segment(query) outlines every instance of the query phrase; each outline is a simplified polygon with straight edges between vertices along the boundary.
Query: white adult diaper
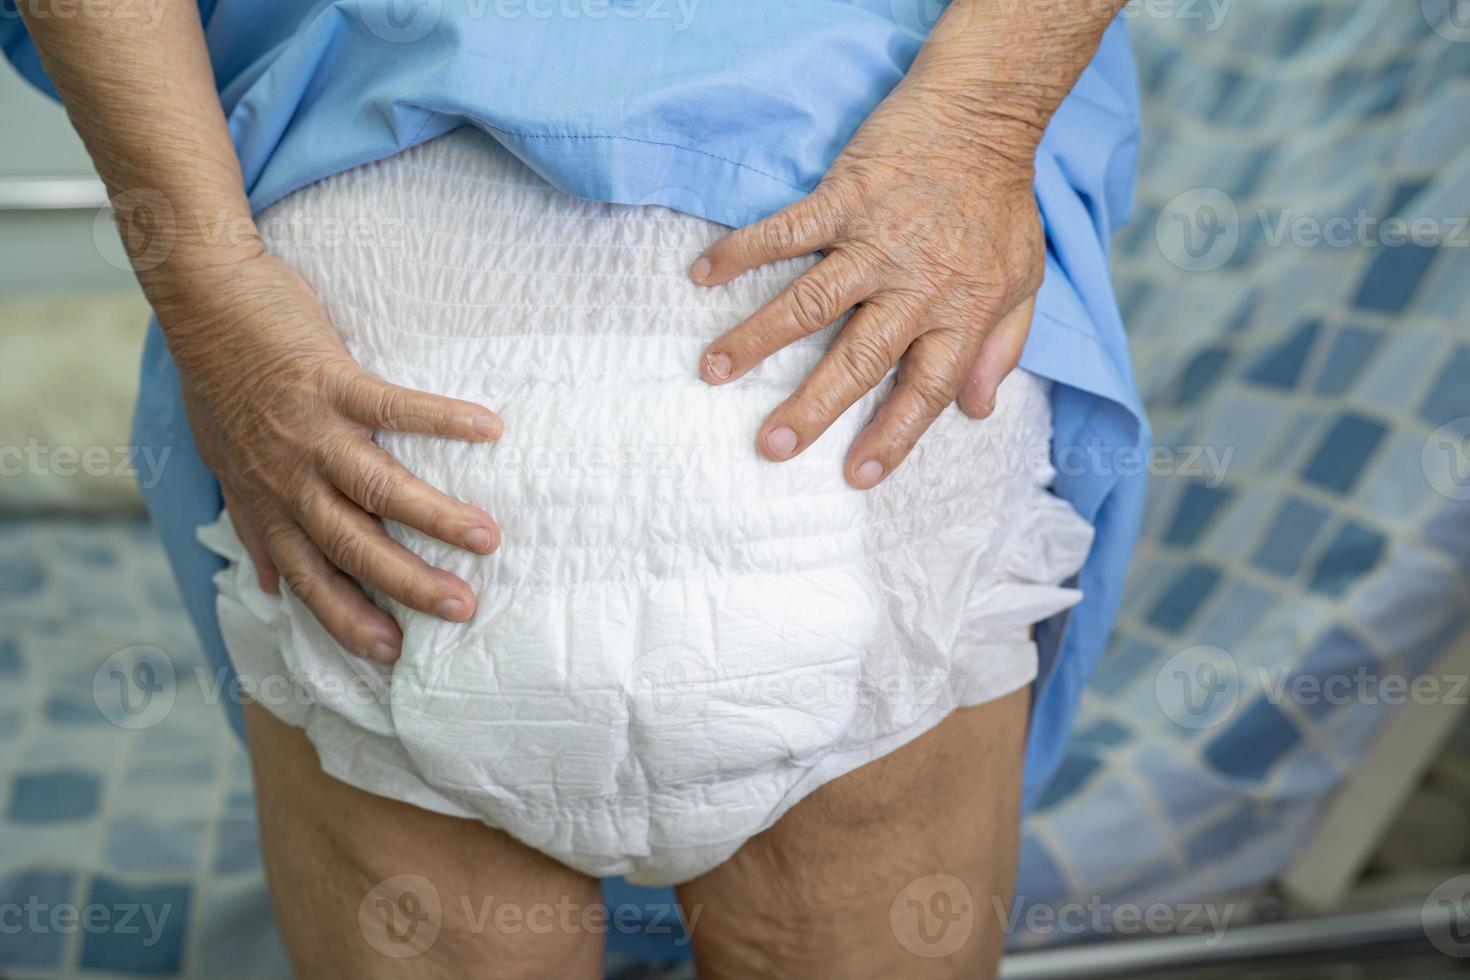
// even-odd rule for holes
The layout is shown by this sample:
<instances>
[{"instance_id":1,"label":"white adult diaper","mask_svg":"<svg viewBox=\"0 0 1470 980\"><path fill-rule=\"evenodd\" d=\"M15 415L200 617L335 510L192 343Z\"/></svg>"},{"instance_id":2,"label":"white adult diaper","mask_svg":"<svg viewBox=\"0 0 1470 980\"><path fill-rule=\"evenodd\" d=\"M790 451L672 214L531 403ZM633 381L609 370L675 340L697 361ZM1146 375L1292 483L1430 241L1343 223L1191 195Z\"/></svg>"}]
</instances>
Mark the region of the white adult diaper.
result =
<instances>
[{"instance_id":1,"label":"white adult diaper","mask_svg":"<svg viewBox=\"0 0 1470 980\"><path fill-rule=\"evenodd\" d=\"M815 788L917 737L958 707L981 703L1025 686L1037 670L1030 625L1070 607L1080 595L1062 586L1084 563L1092 528L1050 491L1048 390L1042 379L1017 371L1002 386L994 416L980 423L947 409L903 466L872 492L853 491L841 477L845 452L893 380L846 413L812 448L785 464L763 461L753 447L758 425L821 358L835 326L785 350L736 383L711 389L695 373L704 345L775 295L813 260L787 261L713 290L692 286L683 271L725 228L662 208L596 204L557 192L478 131L461 130L393 158L324 180L287 198L260 218L268 245L313 285L352 352L370 372L407 386L480 402L505 418L505 437L489 446L383 432L378 441L416 474L454 496L486 507L503 528L503 547L483 558L390 522L389 533L428 561L466 579L480 599L473 622L455 625L383 600L404 628L403 658L391 668L354 658L334 642L293 595L265 595L226 515L199 536L232 564L217 576L222 633L244 684L270 712L307 732L327 773L366 790L440 812L482 820L581 871L649 884L679 883L710 870Z\"/></svg>"}]
</instances>

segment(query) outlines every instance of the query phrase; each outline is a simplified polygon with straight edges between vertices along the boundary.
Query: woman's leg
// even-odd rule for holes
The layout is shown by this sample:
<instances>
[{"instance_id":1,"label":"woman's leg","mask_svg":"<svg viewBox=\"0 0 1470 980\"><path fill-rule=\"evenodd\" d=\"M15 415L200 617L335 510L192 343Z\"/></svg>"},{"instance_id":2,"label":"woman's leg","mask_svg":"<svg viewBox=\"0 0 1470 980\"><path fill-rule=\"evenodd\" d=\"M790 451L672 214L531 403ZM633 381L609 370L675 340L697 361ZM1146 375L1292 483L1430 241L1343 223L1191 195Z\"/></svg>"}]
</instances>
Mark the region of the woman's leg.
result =
<instances>
[{"instance_id":1,"label":"woman's leg","mask_svg":"<svg viewBox=\"0 0 1470 980\"><path fill-rule=\"evenodd\" d=\"M597 926L601 900L599 884L483 824L438 814L357 790L322 773L312 746L300 730L285 725L256 704L245 707L263 849L272 902L294 970L299 977L536 978L554 977L581 980L600 977L603 937Z\"/></svg>"},{"instance_id":2,"label":"woman's leg","mask_svg":"<svg viewBox=\"0 0 1470 980\"><path fill-rule=\"evenodd\" d=\"M746 843L729 862L677 889L688 918L696 915L692 939L701 980L800 976L806 978L983 978L993 976L1003 943L1015 871L1024 740L1030 691L1022 690L995 701L956 712L937 727L902 748L820 788L791 809L775 826Z\"/></svg>"}]
</instances>

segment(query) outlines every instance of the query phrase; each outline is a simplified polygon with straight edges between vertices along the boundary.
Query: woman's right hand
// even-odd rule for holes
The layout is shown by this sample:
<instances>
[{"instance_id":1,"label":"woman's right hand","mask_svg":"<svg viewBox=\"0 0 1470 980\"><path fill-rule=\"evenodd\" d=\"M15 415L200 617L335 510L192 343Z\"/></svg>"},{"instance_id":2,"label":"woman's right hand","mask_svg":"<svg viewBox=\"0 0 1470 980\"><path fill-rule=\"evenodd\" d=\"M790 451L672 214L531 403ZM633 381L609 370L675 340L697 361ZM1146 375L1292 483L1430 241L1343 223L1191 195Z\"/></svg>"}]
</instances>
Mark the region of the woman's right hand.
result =
<instances>
[{"instance_id":1,"label":"woman's right hand","mask_svg":"<svg viewBox=\"0 0 1470 980\"><path fill-rule=\"evenodd\" d=\"M461 623L473 615L477 600L464 580L428 564L388 536L379 518L400 522L446 542L480 554L491 554L499 544L499 529L484 509L454 499L416 478L371 439L379 429L479 442L497 439L503 424L493 412L473 403L402 388L368 374L349 354L309 285L285 264L264 251L217 275L192 276L154 301L181 375L186 409L202 458L221 483L225 504L238 534L257 567L262 589L276 593L280 577L344 648L382 663L397 660L403 635L393 618L363 594L359 581L412 608Z\"/></svg>"}]
</instances>

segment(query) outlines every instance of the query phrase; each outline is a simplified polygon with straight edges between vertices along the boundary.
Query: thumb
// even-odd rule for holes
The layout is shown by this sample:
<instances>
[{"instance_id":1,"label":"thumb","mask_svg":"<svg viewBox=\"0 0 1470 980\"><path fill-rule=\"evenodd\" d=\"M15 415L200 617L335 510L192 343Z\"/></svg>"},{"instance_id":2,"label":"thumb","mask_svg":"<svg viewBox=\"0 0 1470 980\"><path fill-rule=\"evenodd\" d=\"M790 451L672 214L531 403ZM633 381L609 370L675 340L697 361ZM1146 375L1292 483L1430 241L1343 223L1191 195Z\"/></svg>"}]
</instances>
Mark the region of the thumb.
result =
<instances>
[{"instance_id":1,"label":"thumb","mask_svg":"<svg viewBox=\"0 0 1470 980\"><path fill-rule=\"evenodd\" d=\"M235 530L255 566L259 585L264 592L274 595L279 593L279 573L269 552L264 533L247 510L232 493L222 490L225 506Z\"/></svg>"},{"instance_id":2,"label":"thumb","mask_svg":"<svg viewBox=\"0 0 1470 980\"><path fill-rule=\"evenodd\" d=\"M1035 306L1034 293L1001 319L984 339L980 351L968 372L958 397L959 406L966 415L975 419L987 418L993 411L997 392L1001 383L1017 366L1032 323Z\"/></svg>"}]
</instances>

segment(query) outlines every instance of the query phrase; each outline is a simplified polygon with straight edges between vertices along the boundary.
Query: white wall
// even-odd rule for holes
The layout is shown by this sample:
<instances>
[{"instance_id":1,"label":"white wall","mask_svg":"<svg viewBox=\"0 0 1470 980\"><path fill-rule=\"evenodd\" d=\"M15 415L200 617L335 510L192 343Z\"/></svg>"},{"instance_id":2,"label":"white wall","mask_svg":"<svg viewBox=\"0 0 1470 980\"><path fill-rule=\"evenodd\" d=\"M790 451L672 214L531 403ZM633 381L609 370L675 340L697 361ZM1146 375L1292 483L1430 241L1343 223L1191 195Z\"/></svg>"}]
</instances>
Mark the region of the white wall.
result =
<instances>
[{"instance_id":1,"label":"white wall","mask_svg":"<svg viewBox=\"0 0 1470 980\"><path fill-rule=\"evenodd\" d=\"M8 297L61 293L68 295L104 289L129 288L132 275L119 268L121 249L106 218L99 222L97 209L80 210L0 211L0 301ZM63 109L29 85L6 63L0 60L0 180L13 189L13 181L41 179L97 179L80 139L73 132Z\"/></svg>"}]
</instances>

